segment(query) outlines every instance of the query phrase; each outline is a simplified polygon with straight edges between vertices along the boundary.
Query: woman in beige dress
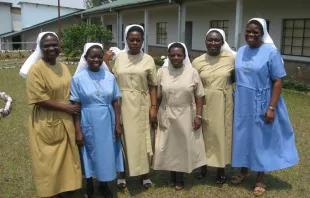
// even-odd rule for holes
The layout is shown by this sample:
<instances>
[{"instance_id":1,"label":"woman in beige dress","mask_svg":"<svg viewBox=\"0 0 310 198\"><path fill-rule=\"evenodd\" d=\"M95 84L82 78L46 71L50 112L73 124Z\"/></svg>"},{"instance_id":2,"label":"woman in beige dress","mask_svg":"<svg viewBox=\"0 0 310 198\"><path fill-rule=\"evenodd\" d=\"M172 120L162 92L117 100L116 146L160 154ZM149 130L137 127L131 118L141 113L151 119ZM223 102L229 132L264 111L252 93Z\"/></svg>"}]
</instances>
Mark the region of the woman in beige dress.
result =
<instances>
[{"instance_id":1,"label":"woman in beige dress","mask_svg":"<svg viewBox=\"0 0 310 198\"><path fill-rule=\"evenodd\" d=\"M163 66L158 73L158 81L159 117L159 125L156 137L154 163L154 170L162 170L171 171L171 180L176 190L180 190L184 188L183 173L190 173L195 169L207 163L201 126L201 120L204 90L198 72L191 66L185 45L181 43L174 43L169 45L168 52L169 61L167 67Z\"/></svg>"},{"instance_id":2,"label":"woman in beige dress","mask_svg":"<svg viewBox=\"0 0 310 198\"><path fill-rule=\"evenodd\" d=\"M81 188L82 183L82 179L79 154L75 136L75 131L72 114L77 114L81 111L79 105L74 105L69 102L70 90L71 74L66 66L58 62L56 59L59 54L59 42L55 33L40 33L38 40L37 49L26 62L21 70L21 74L27 77L26 87L28 98L28 103L33 105L33 109L29 121L29 137L32 160L33 171L37 193L41 197L60 197L61 192L72 191ZM38 59L40 59L31 65L29 63Z\"/></svg>"},{"instance_id":3,"label":"woman in beige dress","mask_svg":"<svg viewBox=\"0 0 310 198\"><path fill-rule=\"evenodd\" d=\"M223 30L217 29L210 29L206 36L206 45L208 52L193 60L193 67L197 69L203 84L204 90L206 95L203 108L203 114L202 125L204 137L208 166L217 167L217 176L216 181L218 184L222 184L226 182L225 170L224 169L227 164L231 164L232 146L232 132L233 110L233 88L232 88L234 69L235 52L231 50L225 39L225 34ZM206 165L197 171L196 176L199 179L206 175Z\"/></svg>"},{"instance_id":4,"label":"woman in beige dress","mask_svg":"<svg viewBox=\"0 0 310 198\"><path fill-rule=\"evenodd\" d=\"M122 137L122 142L125 153L125 162L127 162L129 172L129 176L142 176L142 185L146 188L150 188L152 183L149 177L150 166L153 154L151 142L150 127L150 121L153 128L157 127L157 73L155 64L153 58L147 54L143 53L142 49L144 38L144 28L138 25L131 25L126 27L124 38L125 42L125 49L117 55L113 69L113 72L116 78L121 91L122 97L120 100L121 110L121 117L124 131L124 135ZM119 188L126 188L125 173L121 173L117 182Z\"/></svg>"}]
</instances>

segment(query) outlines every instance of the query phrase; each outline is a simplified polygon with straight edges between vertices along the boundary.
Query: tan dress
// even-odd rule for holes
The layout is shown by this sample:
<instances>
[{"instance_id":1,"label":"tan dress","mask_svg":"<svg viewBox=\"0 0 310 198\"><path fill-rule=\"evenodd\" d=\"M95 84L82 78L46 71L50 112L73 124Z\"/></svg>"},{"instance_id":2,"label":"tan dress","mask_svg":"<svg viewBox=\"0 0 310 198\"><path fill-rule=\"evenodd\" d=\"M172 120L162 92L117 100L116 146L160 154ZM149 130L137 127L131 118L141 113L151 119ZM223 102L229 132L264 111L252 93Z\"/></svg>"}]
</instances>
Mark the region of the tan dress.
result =
<instances>
[{"instance_id":1,"label":"tan dress","mask_svg":"<svg viewBox=\"0 0 310 198\"><path fill-rule=\"evenodd\" d=\"M151 103L149 91L149 86L157 86L157 76L156 67L153 58L147 54L141 53L137 55L130 55L126 52L121 52L116 59L113 70L122 94L120 103L121 105L121 113L124 132L122 144L125 151L126 161L128 165L130 176L136 176L148 173L150 168L151 158L153 154L151 142L149 114Z\"/></svg>"},{"instance_id":2,"label":"tan dress","mask_svg":"<svg viewBox=\"0 0 310 198\"><path fill-rule=\"evenodd\" d=\"M177 69L169 66L159 70L158 79L158 97L162 98L158 114L159 125L156 137L154 163L154 170L164 170L191 173L194 169L207 164L203 137L201 128L195 131L192 129L196 114L195 98L204 96L204 90L198 73L194 68L187 66Z\"/></svg>"},{"instance_id":3,"label":"tan dress","mask_svg":"<svg viewBox=\"0 0 310 198\"><path fill-rule=\"evenodd\" d=\"M75 139L75 130L73 122L72 115L66 113L66 112L47 109L35 104L46 100L56 100L62 103L69 103L70 88L71 74L66 66L58 62L53 66L46 64L43 60L39 60L32 67L27 76L27 86L28 104L34 104L28 125L29 129L30 152L31 151L33 171L37 192L40 197L49 197L58 194L62 192L75 190L81 188L82 184L82 178L79 154Z\"/></svg>"},{"instance_id":4,"label":"tan dress","mask_svg":"<svg viewBox=\"0 0 310 198\"><path fill-rule=\"evenodd\" d=\"M233 115L232 76L234 69L234 56L228 52L222 52L220 55L215 57L204 54L197 58L193 62L193 67L197 69L203 84L206 95L203 114L203 130L208 166L216 167L220 167L222 168L231 163L232 147L232 127Z\"/></svg>"}]
</instances>

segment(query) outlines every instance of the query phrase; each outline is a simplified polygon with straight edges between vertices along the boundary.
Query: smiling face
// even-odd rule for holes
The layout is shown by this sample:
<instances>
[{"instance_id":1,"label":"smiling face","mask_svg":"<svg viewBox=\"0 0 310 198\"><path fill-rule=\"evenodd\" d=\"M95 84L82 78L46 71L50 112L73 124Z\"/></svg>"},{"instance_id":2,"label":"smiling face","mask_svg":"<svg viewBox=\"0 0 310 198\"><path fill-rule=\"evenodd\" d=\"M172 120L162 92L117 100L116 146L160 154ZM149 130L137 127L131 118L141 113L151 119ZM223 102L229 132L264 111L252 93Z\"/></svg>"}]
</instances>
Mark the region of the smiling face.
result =
<instances>
[{"instance_id":1,"label":"smiling face","mask_svg":"<svg viewBox=\"0 0 310 198\"><path fill-rule=\"evenodd\" d=\"M50 62L55 62L55 61L59 54L60 53L59 42L56 36L52 35L47 35L49 36L44 37L41 41L40 45L43 56L44 59Z\"/></svg>"},{"instance_id":2,"label":"smiling face","mask_svg":"<svg viewBox=\"0 0 310 198\"><path fill-rule=\"evenodd\" d=\"M132 32L130 32L127 37L127 42L129 50L129 53L133 55L139 54L142 47L143 41L143 37L140 32L134 31Z\"/></svg>"},{"instance_id":3,"label":"smiling face","mask_svg":"<svg viewBox=\"0 0 310 198\"><path fill-rule=\"evenodd\" d=\"M259 25L255 24L248 24L246 28L245 35L245 40L248 45L252 48L256 48L261 46L263 42L262 41L262 35L263 37L262 29Z\"/></svg>"},{"instance_id":4,"label":"smiling face","mask_svg":"<svg viewBox=\"0 0 310 198\"><path fill-rule=\"evenodd\" d=\"M102 49L103 48L97 47L93 47L88 50L85 56L86 62L87 60L88 68L91 72L92 71L96 72L100 70L100 66L102 65L103 61L104 53Z\"/></svg>"},{"instance_id":5,"label":"smiling face","mask_svg":"<svg viewBox=\"0 0 310 198\"><path fill-rule=\"evenodd\" d=\"M183 66L183 62L185 58L185 54L183 49L179 47L174 47L170 49L168 53L168 56L171 63L174 68L181 68Z\"/></svg>"},{"instance_id":6,"label":"smiling face","mask_svg":"<svg viewBox=\"0 0 310 198\"><path fill-rule=\"evenodd\" d=\"M223 38L221 34L220 33L216 31L213 31L209 33L206 38L206 45L208 52L208 54L212 56L216 56L220 54L221 48L224 42L223 43Z\"/></svg>"}]
</instances>

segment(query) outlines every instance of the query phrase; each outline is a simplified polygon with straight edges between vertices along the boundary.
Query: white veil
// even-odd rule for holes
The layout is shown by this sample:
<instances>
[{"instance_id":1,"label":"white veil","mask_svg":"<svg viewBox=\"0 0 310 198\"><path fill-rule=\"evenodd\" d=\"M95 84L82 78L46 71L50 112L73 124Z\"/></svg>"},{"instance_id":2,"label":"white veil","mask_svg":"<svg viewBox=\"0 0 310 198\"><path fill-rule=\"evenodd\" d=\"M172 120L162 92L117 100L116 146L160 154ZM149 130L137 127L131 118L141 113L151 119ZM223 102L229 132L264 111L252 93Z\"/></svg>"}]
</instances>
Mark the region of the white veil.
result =
<instances>
[{"instance_id":1,"label":"white veil","mask_svg":"<svg viewBox=\"0 0 310 198\"><path fill-rule=\"evenodd\" d=\"M126 41L126 39L129 29L133 27L138 27L142 29L144 33L144 29L141 25L135 24L130 25L126 26L125 31L123 36L124 40L125 46L123 50L118 49L120 48L114 47L112 47L108 50L112 50L115 55L113 56L113 60L115 60L119 53L124 51L128 51L129 49L128 45ZM144 46L144 42L143 41L141 51L143 50Z\"/></svg>"},{"instance_id":2,"label":"white veil","mask_svg":"<svg viewBox=\"0 0 310 198\"><path fill-rule=\"evenodd\" d=\"M58 40L58 36L53 32L42 32L38 35L37 39L36 43L37 43L35 51L33 52L25 62L21 68L19 73L22 77L26 78L28 72L34 63L41 59L43 57L40 46L40 42L42 38L44 35L49 33L54 34L57 38Z\"/></svg>"},{"instance_id":3,"label":"white veil","mask_svg":"<svg viewBox=\"0 0 310 198\"><path fill-rule=\"evenodd\" d=\"M81 56L78 66L75 73L76 74L87 68L88 66L87 62L85 58L86 53L90 47L95 46L93 45L97 45L100 46L103 50L103 45L99 43L87 43L84 45L83 54ZM109 69L105 63L104 61L101 66L104 70L109 71Z\"/></svg>"},{"instance_id":4,"label":"white veil","mask_svg":"<svg viewBox=\"0 0 310 198\"><path fill-rule=\"evenodd\" d=\"M259 24L260 22L263 28L264 34L262 38L263 42L266 43L270 44L272 47L276 48L276 45L275 47L274 43L267 30L267 24L265 20L261 18L253 18L249 20L249 22L253 20L255 20L259 22Z\"/></svg>"},{"instance_id":5,"label":"white veil","mask_svg":"<svg viewBox=\"0 0 310 198\"><path fill-rule=\"evenodd\" d=\"M186 57L183 61L183 63L185 66L189 66L192 67L192 65L190 61L188 52L187 48L185 44L180 42L172 42L174 43L170 43L168 46L168 50L170 46L175 43L179 43L183 45L185 49L185 53ZM171 64L171 63L168 57L165 59L165 61L162 67L169 67L167 66Z\"/></svg>"},{"instance_id":6,"label":"white veil","mask_svg":"<svg viewBox=\"0 0 310 198\"><path fill-rule=\"evenodd\" d=\"M206 37L207 37L210 32L213 31L219 32L222 36L224 44L222 45L221 50L221 51L230 52L234 55L236 55L236 52L232 50L226 40L225 32L222 29L212 28L207 32Z\"/></svg>"}]
</instances>

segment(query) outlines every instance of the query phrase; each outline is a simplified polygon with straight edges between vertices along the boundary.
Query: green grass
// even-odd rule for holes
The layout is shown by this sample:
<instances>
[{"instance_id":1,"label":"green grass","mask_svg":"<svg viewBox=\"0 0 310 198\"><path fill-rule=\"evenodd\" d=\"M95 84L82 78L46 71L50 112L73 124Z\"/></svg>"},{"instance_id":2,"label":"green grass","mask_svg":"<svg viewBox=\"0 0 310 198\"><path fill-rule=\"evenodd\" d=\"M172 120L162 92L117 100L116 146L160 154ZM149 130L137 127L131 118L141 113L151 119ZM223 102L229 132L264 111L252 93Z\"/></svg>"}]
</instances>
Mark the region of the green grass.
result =
<instances>
[{"instance_id":1,"label":"green grass","mask_svg":"<svg viewBox=\"0 0 310 198\"><path fill-rule=\"evenodd\" d=\"M5 70L0 70L0 92L4 91L13 98L13 110L9 116L0 120L0 198L29 198L36 197L35 189L32 174L30 153L28 147L28 137L27 122L31 107L27 105L25 91L25 80L18 75L18 69L7 69ZM310 97L305 94L285 90L283 94L286 101L290 116L296 135L296 142L299 153L300 163L296 166L285 170L268 173L265 181L268 186L266 194L262 197L282 197L302 198L310 196L309 182L310 164L309 146L310 138L309 134L310 124ZM167 172L151 172L151 178L155 184L153 188L147 191L141 188L139 178L132 178L127 181L128 185L128 189L124 192L117 191L115 187L115 183L111 183L111 186L118 197L130 197L128 196L161 198L172 197L242 197L252 197L252 190L255 180L255 175L253 174L248 178L247 182L237 186L233 186L229 182L221 187L216 186L214 183L216 173L214 169L210 169L207 178L200 180L195 179L193 174L185 176L186 187L184 191L178 192L168 186L169 176ZM72 197L83 197L83 189L70 196ZM230 176L238 171L228 168L226 173ZM70 66L71 71L74 71L75 66ZM4 103L0 102L2 108Z\"/></svg>"}]
</instances>

